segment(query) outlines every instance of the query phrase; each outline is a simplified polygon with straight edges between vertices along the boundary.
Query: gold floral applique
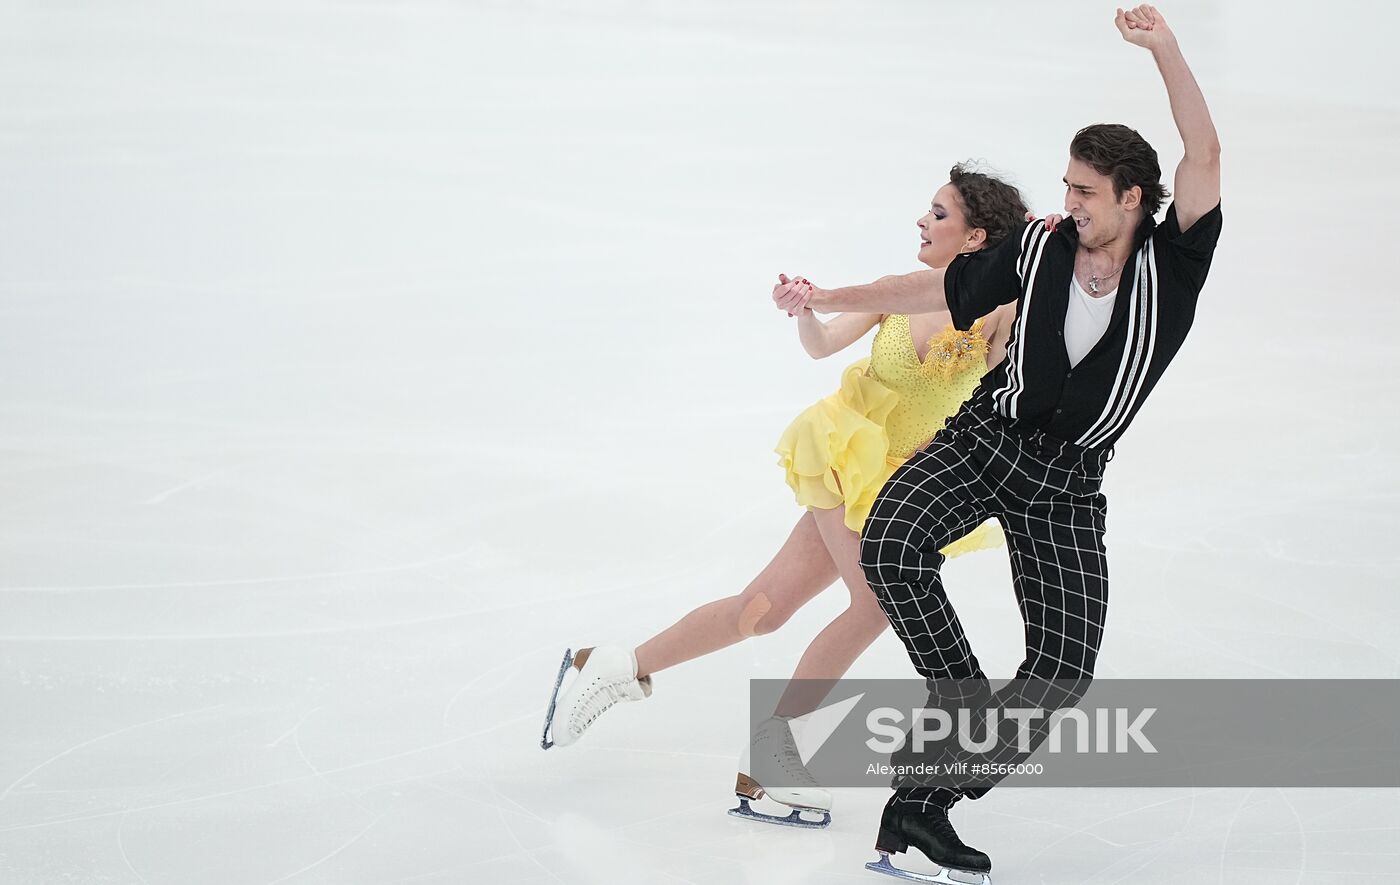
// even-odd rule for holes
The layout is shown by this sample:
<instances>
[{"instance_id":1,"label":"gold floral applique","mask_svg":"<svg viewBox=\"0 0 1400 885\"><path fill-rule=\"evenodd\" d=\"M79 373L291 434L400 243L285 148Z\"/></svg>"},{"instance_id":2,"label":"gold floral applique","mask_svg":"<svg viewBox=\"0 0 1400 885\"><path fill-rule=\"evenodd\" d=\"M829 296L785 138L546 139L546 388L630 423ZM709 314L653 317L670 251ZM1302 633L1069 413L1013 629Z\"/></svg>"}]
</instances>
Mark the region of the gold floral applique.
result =
<instances>
[{"instance_id":1,"label":"gold floral applique","mask_svg":"<svg viewBox=\"0 0 1400 885\"><path fill-rule=\"evenodd\" d=\"M989 342L980 333L985 321L978 319L968 331L959 331L950 325L928 340L929 350L924 364L926 371L945 378L951 377L977 361L985 362Z\"/></svg>"}]
</instances>

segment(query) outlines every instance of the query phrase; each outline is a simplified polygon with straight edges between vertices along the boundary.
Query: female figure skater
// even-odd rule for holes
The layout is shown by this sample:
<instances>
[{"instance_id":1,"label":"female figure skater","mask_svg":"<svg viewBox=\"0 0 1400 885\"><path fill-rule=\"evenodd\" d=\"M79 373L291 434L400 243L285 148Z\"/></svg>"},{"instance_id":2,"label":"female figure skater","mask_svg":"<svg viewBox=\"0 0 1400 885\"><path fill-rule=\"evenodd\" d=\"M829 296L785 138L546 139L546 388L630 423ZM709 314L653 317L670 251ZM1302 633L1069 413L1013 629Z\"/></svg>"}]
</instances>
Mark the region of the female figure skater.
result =
<instances>
[{"instance_id":1,"label":"female figure skater","mask_svg":"<svg viewBox=\"0 0 1400 885\"><path fill-rule=\"evenodd\" d=\"M783 433L776 449L796 498L807 510L769 565L739 594L708 602L634 649L604 645L564 654L541 746L572 745L599 716L620 701L649 697L654 673L781 627L798 609L840 577L850 593L850 605L809 644L774 715L754 734L753 745L759 767L782 772L784 784L803 783L802 787L767 788L767 794L794 809L787 817L757 814L747 804L766 792L742 761L736 787L741 805L731 813L800 826L827 826L832 797L805 772L787 721L815 709L829 688L889 624L858 564L860 528L885 481L909 456L924 446L971 394L984 374L1004 357L1014 304L981 318L967 333L953 330L948 312L918 315L842 314L823 324L810 309L798 314L799 339L816 360L840 352L879 324L870 355L845 369L839 391L802 412ZM957 254L993 246L1028 215L1018 190L1007 183L959 163L935 195L929 212L917 222L921 237L918 260L932 268L944 268ZM942 551L949 556L1002 543L999 526L992 519ZM580 671L561 696L560 687L570 666ZM823 813L819 823L799 817L801 808Z\"/></svg>"}]
</instances>

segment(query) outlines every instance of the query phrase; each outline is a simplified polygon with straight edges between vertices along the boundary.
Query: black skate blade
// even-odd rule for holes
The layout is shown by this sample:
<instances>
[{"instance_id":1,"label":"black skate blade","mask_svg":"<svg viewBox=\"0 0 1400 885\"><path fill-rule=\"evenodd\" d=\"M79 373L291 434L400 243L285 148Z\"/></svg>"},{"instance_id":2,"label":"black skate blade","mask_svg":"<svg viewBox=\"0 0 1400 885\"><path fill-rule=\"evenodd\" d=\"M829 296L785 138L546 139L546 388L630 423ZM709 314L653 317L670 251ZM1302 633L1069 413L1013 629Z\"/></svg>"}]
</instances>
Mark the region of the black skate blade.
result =
<instances>
[{"instance_id":1,"label":"black skate blade","mask_svg":"<svg viewBox=\"0 0 1400 885\"><path fill-rule=\"evenodd\" d=\"M901 879L938 885L992 885L990 874L945 867L934 874L922 873L902 869L892 865L888 853L881 851L879 861L865 863L867 870Z\"/></svg>"},{"instance_id":2,"label":"black skate blade","mask_svg":"<svg viewBox=\"0 0 1400 885\"><path fill-rule=\"evenodd\" d=\"M559 693L564 678L573 661L572 650L566 648L549 703L543 726L541 742L541 748L547 750L554 746L550 732L552 720L555 712Z\"/></svg>"},{"instance_id":3,"label":"black skate blade","mask_svg":"<svg viewBox=\"0 0 1400 885\"><path fill-rule=\"evenodd\" d=\"M750 807L748 798L740 795L738 807L729 809L728 814L737 817L776 825L810 829L825 829L831 824L831 816L829 812L816 809L794 809L786 816L771 815L755 811ZM821 820L814 820L800 816L804 810L822 815Z\"/></svg>"}]
</instances>

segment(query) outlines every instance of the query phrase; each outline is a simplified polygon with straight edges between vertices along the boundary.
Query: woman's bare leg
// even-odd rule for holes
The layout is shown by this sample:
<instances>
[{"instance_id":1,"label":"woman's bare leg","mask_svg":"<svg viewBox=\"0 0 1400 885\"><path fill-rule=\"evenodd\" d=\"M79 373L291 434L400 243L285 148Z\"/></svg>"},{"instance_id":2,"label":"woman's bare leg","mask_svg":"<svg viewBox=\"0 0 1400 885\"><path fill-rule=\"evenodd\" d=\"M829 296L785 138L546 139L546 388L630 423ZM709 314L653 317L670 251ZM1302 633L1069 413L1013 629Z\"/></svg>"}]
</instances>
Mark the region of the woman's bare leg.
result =
<instances>
[{"instance_id":1,"label":"woman's bare leg","mask_svg":"<svg viewBox=\"0 0 1400 885\"><path fill-rule=\"evenodd\" d=\"M801 716L817 708L831 688L830 681L841 678L854 662L889 625L888 619L867 582L859 563L859 536L844 524L844 506L833 509L813 511L817 526L828 551L850 593L851 605L816 636L802 656L775 713L780 716Z\"/></svg>"},{"instance_id":2,"label":"woman's bare leg","mask_svg":"<svg viewBox=\"0 0 1400 885\"><path fill-rule=\"evenodd\" d=\"M835 581L839 574L813 514L810 510L801 518L776 556L741 594L713 601L695 609L673 625L636 648L639 678L731 645L753 636L773 632L803 605Z\"/></svg>"}]
</instances>

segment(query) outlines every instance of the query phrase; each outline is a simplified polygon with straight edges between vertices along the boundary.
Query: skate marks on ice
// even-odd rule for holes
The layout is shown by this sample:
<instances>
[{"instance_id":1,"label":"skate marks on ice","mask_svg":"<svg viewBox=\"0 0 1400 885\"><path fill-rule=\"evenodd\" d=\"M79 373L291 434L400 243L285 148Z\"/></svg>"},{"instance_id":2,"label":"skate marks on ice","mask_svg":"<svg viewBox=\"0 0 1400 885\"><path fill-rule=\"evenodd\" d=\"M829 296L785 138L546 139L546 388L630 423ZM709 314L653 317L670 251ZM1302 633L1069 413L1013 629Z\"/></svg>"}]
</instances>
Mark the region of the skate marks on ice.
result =
<instances>
[{"instance_id":1,"label":"skate marks on ice","mask_svg":"<svg viewBox=\"0 0 1400 885\"><path fill-rule=\"evenodd\" d=\"M836 846L827 834L803 833L766 828L761 834L748 827L738 845L724 832L674 821L675 816L712 813L709 807L694 807L615 830L603 828L593 817L572 813L561 815L554 824L555 846L568 868L563 880L602 884L653 885L658 882L671 881L707 885L714 882L747 883L754 885L806 885L830 870L837 859ZM663 822L663 817L673 820L657 833L672 832L672 836L660 845L625 831ZM688 834L685 847L674 835L679 830Z\"/></svg>"},{"instance_id":2,"label":"skate marks on ice","mask_svg":"<svg viewBox=\"0 0 1400 885\"><path fill-rule=\"evenodd\" d=\"M343 843L325 855L301 868L271 881L267 885L278 885L302 875L330 861L353 846L378 825L389 812L382 812L372 818L369 823Z\"/></svg>"},{"instance_id":3,"label":"skate marks on ice","mask_svg":"<svg viewBox=\"0 0 1400 885\"><path fill-rule=\"evenodd\" d=\"M442 723L445 728L450 725L452 711L461 700L474 693L476 687L488 678L502 672L508 672L518 669L522 662L534 659L555 646L550 645L535 647L524 653L506 660L500 661L480 672L461 686L445 704L442 713Z\"/></svg>"},{"instance_id":4,"label":"skate marks on ice","mask_svg":"<svg viewBox=\"0 0 1400 885\"><path fill-rule=\"evenodd\" d=\"M616 831L606 829L594 820L579 814L565 813L554 821L554 845L572 874L567 880L599 885L608 885L615 882L638 882L666 880L699 884L710 881L734 881L736 871L719 858L708 858L709 863L695 866L693 858L703 858L704 854L685 852L685 863L678 864L674 856L675 848L669 848L664 852L626 838Z\"/></svg>"},{"instance_id":5,"label":"skate marks on ice","mask_svg":"<svg viewBox=\"0 0 1400 885\"><path fill-rule=\"evenodd\" d=\"M281 881L308 873L339 882L376 853L366 848L367 836L392 813L389 829L409 829L402 821L422 803L396 796L416 794L461 772L459 763L427 758L428 765L378 767L349 776L337 776L336 765L313 765L298 737L313 711L284 711L300 714L295 723L277 723L267 711L233 703L187 710L104 731L33 764L7 786L0 802L0 881L104 881L111 875L135 881ZM445 832L434 834L429 820L410 828L457 848ZM296 753L273 756L269 750L294 748ZM189 834L193 845L172 837L171 833Z\"/></svg>"},{"instance_id":6,"label":"skate marks on ice","mask_svg":"<svg viewBox=\"0 0 1400 885\"><path fill-rule=\"evenodd\" d=\"M1245 885L1387 885L1394 882L1395 845L1400 843L1400 804L1389 790L1299 789L1009 791L979 816L977 827L999 858L997 876L1004 881L1071 881L1085 885L1172 885L1185 881L1206 881ZM998 842L1028 847L1018 852L995 851Z\"/></svg>"},{"instance_id":7,"label":"skate marks on ice","mask_svg":"<svg viewBox=\"0 0 1400 885\"><path fill-rule=\"evenodd\" d=\"M1078 827L1060 826L1067 831L1036 843L1038 848L1020 863L1031 869L1039 863L1047 863L1070 850L1080 857L1093 857L1093 850L1086 851L1082 840L1090 840L1095 847L1103 849L1105 858L1115 858L1102 873L1117 875L1122 866L1130 867L1119 878L1135 877L1141 870L1159 862L1172 850L1179 831L1171 828L1187 826L1196 816L1199 791L1193 789L1186 797L1174 796L1162 800L1133 805L1123 811L1103 816L1095 816ZM1146 841L1132 836L1155 829L1166 830L1172 835L1165 841ZM1121 838L1109 838L1104 831L1116 831L1115 826L1126 828L1132 826ZM1044 825L1046 820L1004 815L1032 825ZM1178 807L1184 802L1189 804L1183 811ZM1182 813L1185 817L1186 825L1180 823Z\"/></svg>"},{"instance_id":8,"label":"skate marks on ice","mask_svg":"<svg viewBox=\"0 0 1400 885\"><path fill-rule=\"evenodd\" d=\"M50 757L19 776L0 793L0 802L4 801L16 788L26 784L32 776L55 762L80 750L129 732L204 713L221 708L225 704L217 704L193 710L181 712L138 723L113 730L74 745Z\"/></svg>"},{"instance_id":9,"label":"skate marks on ice","mask_svg":"<svg viewBox=\"0 0 1400 885\"><path fill-rule=\"evenodd\" d=\"M551 770L557 762L568 767L545 781L534 775L505 790L517 801L549 818L552 825L542 829L551 841L516 857L498 856L480 866L481 871L536 871L536 857L561 881L625 883L712 882L808 885L836 876L846 881L865 874L841 869L838 843L828 831L806 832L734 821L723 815L727 781L733 774L733 756L667 752L662 750L586 745L579 752L548 755ZM532 772L541 766L527 763Z\"/></svg>"},{"instance_id":10,"label":"skate marks on ice","mask_svg":"<svg viewBox=\"0 0 1400 885\"><path fill-rule=\"evenodd\" d=\"M1395 802L1383 791L1312 790L1294 795L1289 791L1200 791L1161 798L1158 791L1120 790L1064 791L1009 790L995 806L983 801L966 826L999 861L992 882L1094 885L1176 885L1193 881L1256 885L1389 885L1399 830ZM863 867L871 855L867 826L877 820L883 795L858 790L842 796L851 826L812 832L735 822L716 831L714 801L691 805L701 788L681 788L675 798L689 807L617 826L635 810L637 800L562 787L573 810L556 819L556 845L533 850L561 881L668 882L828 883L898 881L873 875ZM900 855L902 865L918 873L938 868L921 856ZM582 875L576 867L590 863L613 874ZM595 833L609 850L593 847L580 833ZM950 876L956 885L971 885L959 871Z\"/></svg>"},{"instance_id":11,"label":"skate marks on ice","mask_svg":"<svg viewBox=\"0 0 1400 885\"><path fill-rule=\"evenodd\" d=\"M304 582L335 581L351 578L396 574L424 569L473 557L482 552L479 544L466 549L415 560L347 570L332 570L259 576L155 582L104 584L0 586L0 593L60 593L153 590L174 590L217 589L246 586L292 584ZM451 615L462 616L478 613L482 610L472 610ZM371 624L371 628L383 625Z\"/></svg>"}]
</instances>

